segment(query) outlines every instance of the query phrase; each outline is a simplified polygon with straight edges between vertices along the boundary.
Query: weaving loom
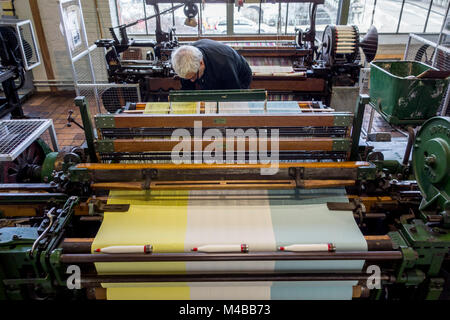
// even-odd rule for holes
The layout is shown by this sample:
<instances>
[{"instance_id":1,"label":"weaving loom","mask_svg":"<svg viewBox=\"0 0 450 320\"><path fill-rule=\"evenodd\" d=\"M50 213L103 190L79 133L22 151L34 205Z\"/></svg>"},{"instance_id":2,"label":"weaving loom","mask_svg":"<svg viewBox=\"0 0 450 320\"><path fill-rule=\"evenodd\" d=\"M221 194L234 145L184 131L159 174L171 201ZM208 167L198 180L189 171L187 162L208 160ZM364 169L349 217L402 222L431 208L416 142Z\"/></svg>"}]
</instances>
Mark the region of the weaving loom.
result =
<instances>
[{"instance_id":1,"label":"weaving loom","mask_svg":"<svg viewBox=\"0 0 450 320\"><path fill-rule=\"evenodd\" d=\"M27 298L32 287L38 297L52 297L59 292L72 296L76 294L95 299L345 299L378 298L388 292L391 299L404 290L423 298L438 298L446 293L443 284L450 246L447 217L445 213L446 194L439 191L445 181L445 174L429 178L429 170L442 173L441 165L432 161L433 153L445 153L450 123L444 118L432 119L419 134L420 139L415 142L414 169L420 180L389 180L391 175L406 174L405 168L390 160L372 163L365 161L370 151L358 149L359 134L366 97L361 96L354 113L335 112L319 103L310 101L266 101L267 93L260 90L172 92L168 103L129 103L114 114L95 115L96 135L92 124L85 98L76 98L82 116L86 138L86 147L47 154L44 165L26 169L41 180L31 183L1 184L0 189L9 191L0 198L0 210L8 214L0 233L0 260L4 273L5 287L0 292L6 298ZM179 129L193 138L185 141L185 163L174 160L172 152L183 139L171 136ZM213 156L220 150L234 157L232 162L210 163L204 157L212 142L216 142ZM79 266L81 277L76 292L67 288L73 266ZM239 140L226 144L221 135L228 130L244 130ZM273 162L272 132L278 130L278 161ZM267 146L267 154L252 152L252 140ZM255 139L245 134L253 129L260 133Z\"/></svg>"},{"instance_id":2,"label":"weaving loom","mask_svg":"<svg viewBox=\"0 0 450 320\"><path fill-rule=\"evenodd\" d=\"M92 252L101 247L152 243L154 252L166 253L190 252L192 248L205 244L213 245L246 243L253 252L270 252L281 246L297 243L334 243L337 251L367 251L367 245L353 218L352 211L329 211L325 202L348 202L344 189L333 189L307 190L296 192L283 190L239 191L226 190L196 191L115 191L110 194L108 204L130 204L129 211L124 213L106 213L101 227L92 245ZM108 299L235 299L239 297L245 299L351 299L356 281L337 281L317 283L313 281L301 283L282 281L274 283L264 281L255 283L243 282L225 282L218 284L199 282L176 285L172 283L124 284L107 283L102 285L107 288L106 295ZM259 272L360 272L364 261L335 262L315 261L293 262L237 262L228 261L224 262L122 263L96 263L97 274L101 275L152 274L220 273ZM298 114L301 110L297 102L257 102L205 102L203 108L205 114L260 114L266 112L270 114ZM200 113L200 103L190 102L175 102L171 103L146 103L143 114L191 114ZM319 229L324 232L310 232ZM117 234L121 234L121 238L117 239Z\"/></svg>"}]
</instances>

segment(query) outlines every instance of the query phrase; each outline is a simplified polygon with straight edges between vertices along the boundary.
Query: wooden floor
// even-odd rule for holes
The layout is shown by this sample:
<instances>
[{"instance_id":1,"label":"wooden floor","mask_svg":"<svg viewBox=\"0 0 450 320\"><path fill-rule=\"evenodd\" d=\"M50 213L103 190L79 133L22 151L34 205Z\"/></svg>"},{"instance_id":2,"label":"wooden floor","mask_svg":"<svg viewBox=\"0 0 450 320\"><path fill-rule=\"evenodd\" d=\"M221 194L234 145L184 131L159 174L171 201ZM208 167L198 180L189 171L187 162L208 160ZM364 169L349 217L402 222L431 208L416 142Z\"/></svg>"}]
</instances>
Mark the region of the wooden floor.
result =
<instances>
[{"instance_id":1,"label":"wooden floor","mask_svg":"<svg viewBox=\"0 0 450 320\"><path fill-rule=\"evenodd\" d=\"M68 128L67 123L68 111L73 109L74 113L72 116L77 122L81 124L81 118L79 112L74 104L75 92L61 92L59 93L36 93L24 103L23 110L25 115L32 118L50 118L53 120L58 140L59 147L70 146L78 146L82 144L84 140L84 133L82 129L73 124Z\"/></svg>"},{"instance_id":2,"label":"wooden floor","mask_svg":"<svg viewBox=\"0 0 450 320\"><path fill-rule=\"evenodd\" d=\"M57 133L58 143L60 147L71 146L80 146L84 140L84 131L72 123L71 127L67 127L68 110L74 110L73 118L81 125L81 118L78 109L74 104L75 92L60 92L58 93L36 93L27 100L23 106L24 114L29 117L34 118L49 118L53 119L54 125ZM393 137L403 136L396 131L376 113L375 114L372 132L391 132ZM369 118L370 108L366 108L363 128L367 128ZM48 137L43 138L47 141Z\"/></svg>"}]
</instances>

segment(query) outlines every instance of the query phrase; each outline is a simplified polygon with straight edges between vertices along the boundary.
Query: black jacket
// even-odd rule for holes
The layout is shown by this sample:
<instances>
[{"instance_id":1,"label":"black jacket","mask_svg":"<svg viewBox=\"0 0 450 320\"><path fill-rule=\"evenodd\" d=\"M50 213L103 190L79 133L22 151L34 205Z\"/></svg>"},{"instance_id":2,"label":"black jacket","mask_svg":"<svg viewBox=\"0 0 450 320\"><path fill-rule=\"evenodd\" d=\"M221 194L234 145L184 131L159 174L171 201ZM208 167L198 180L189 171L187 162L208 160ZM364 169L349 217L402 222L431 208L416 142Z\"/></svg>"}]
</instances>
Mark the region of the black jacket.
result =
<instances>
[{"instance_id":1,"label":"black jacket","mask_svg":"<svg viewBox=\"0 0 450 320\"><path fill-rule=\"evenodd\" d=\"M200 89L207 90L230 89L247 89L252 79L252 71L246 60L231 47L222 43L208 39L203 39L192 44L196 47L203 53L203 60L205 64L205 70L203 76L194 82L185 79L181 79L182 90L195 90L197 84Z\"/></svg>"}]
</instances>

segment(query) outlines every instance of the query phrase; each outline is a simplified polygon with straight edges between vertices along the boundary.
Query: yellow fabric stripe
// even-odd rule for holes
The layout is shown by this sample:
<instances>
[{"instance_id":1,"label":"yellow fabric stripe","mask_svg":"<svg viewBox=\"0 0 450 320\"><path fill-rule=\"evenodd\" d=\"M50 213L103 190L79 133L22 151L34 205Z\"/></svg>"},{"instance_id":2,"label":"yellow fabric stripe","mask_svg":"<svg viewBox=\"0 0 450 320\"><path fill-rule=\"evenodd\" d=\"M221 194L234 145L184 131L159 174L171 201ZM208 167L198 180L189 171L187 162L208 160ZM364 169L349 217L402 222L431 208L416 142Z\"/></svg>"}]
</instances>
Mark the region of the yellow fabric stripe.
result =
<instances>
[{"instance_id":1,"label":"yellow fabric stripe","mask_svg":"<svg viewBox=\"0 0 450 320\"><path fill-rule=\"evenodd\" d=\"M172 110L170 113L170 103L166 102L150 102L146 104L144 114L162 114L166 113L179 114L193 114L197 113L197 105L199 102L171 102Z\"/></svg>"},{"instance_id":2,"label":"yellow fabric stripe","mask_svg":"<svg viewBox=\"0 0 450 320\"><path fill-rule=\"evenodd\" d=\"M186 285L182 286L173 287L169 286L165 287L133 287L111 288L107 288L107 299L110 300L190 300L190 288Z\"/></svg>"},{"instance_id":3,"label":"yellow fabric stripe","mask_svg":"<svg viewBox=\"0 0 450 320\"><path fill-rule=\"evenodd\" d=\"M95 249L115 245L139 245L152 244L154 252L183 252L187 222L187 207L188 191L176 191L111 191L108 204L130 203L129 212L106 212L101 226L93 242L91 250L95 253ZM117 284L102 285L107 288L107 299L190 299L189 287L182 285L178 288L169 288L164 284L160 287L146 288L144 293L144 288L135 289L129 288L131 284L121 284L124 288L117 288ZM186 273L186 262L169 263L165 262L150 262L130 263L119 262L121 263L95 263L98 274L167 273Z\"/></svg>"}]
</instances>

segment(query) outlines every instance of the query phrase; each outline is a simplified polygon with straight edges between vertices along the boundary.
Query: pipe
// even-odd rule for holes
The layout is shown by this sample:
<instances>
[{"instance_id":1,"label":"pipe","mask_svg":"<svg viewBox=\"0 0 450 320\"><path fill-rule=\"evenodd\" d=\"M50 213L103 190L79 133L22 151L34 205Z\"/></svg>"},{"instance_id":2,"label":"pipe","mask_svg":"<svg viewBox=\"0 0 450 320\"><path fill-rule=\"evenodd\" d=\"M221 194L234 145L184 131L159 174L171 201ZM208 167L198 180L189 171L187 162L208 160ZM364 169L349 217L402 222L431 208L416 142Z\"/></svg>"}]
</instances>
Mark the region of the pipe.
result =
<instances>
[{"instance_id":1,"label":"pipe","mask_svg":"<svg viewBox=\"0 0 450 320\"><path fill-rule=\"evenodd\" d=\"M42 233L35 241L32 246L30 253L29 253L32 258L36 248L39 243L46 235L52 226L53 224L53 218L54 218L52 214L55 210L55 207L52 207L46 214L49 220L48 226L47 227Z\"/></svg>"},{"instance_id":2,"label":"pipe","mask_svg":"<svg viewBox=\"0 0 450 320\"><path fill-rule=\"evenodd\" d=\"M45 193L41 192L29 193L18 193L0 192L0 203L5 204L10 204L14 203L16 204L21 203L19 204L32 203L45 203L49 201L60 202L64 202L68 200L68 195L63 193Z\"/></svg>"},{"instance_id":3,"label":"pipe","mask_svg":"<svg viewBox=\"0 0 450 320\"><path fill-rule=\"evenodd\" d=\"M140 275L101 275L91 274L80 278L82 287L102 287L101 283L134 283L157 282L231 282L254 281L366 281L371 274L361 273L230 273L221 273L217 274L172 274L168 275L164 274ZM395 278L386 274L382 274L379 280L393 282Z\"/></svg>"},{"instance_id":4,"label":"pipe","mask_svg":"<svg viewBox=\"0 0 450 320\"><path fill-rule=\"evenodd\" d=\"M407 165L409 161L410 156L412 147L414 142L415 136L415 130L411 127L409 125L408 130L408 140L403 160L403 165Z\"/></svg>"},{"instance_id":5,"label":"pipe","mask_svg":"<svg viewBox=\"0 0 450 320\"><path fill-rule=\"evenodd\" d=\"M92 238L65 238L60 246L65 254L74 253L91 253L92 242L95 240ZM368 247L368 251L393 251L393 244L391 238L387 235L380 236L364 236Z\"/></svg>"},{"instance_id":6,"label":"pipe","mask_svg":"<svg viewBox=\"0 0 450 320\"><path fill-rule=\"evenodd\" d=\"M163 253L141 254L62 254L59 260L63 263L74 263L117 262L158 262L189 261L289 261L298 260L302 261L317 260L365 260L369 261L392 260L401 260L403 257L401 251L370 251L366 252L360 251L353 251L349 252L304 252L300 253L294 252L273 252L237 253L216 254L214 253Z\"/></svg>"},{"instance_id":7,"label":"pipe","mask_svg":"<svg viewBox=\"0 0 450 320\"><path fill-rule=\"evenodd\" d=\"M53 82L65 82L74 83L73 80L67 79L47 79L49 80L41 79L34 79L33 81L34 83L41 82L45 83L50 82L48 83Z\"/></svg>"},{"instance_id":8,"label":"pipe","mask_svg":"<svg viewBox=\"0 0 450 320\"><path fill-rule=\"evenodd\" d=\"M75 85L73 84L64 84L50 83L46 84L42 83L35 83L34 86L37 87L75 87Z\"/></svg>"},{"instance_id":9,"label":"pipe","mask_svg":"<svg viewBox=\"0 0 450 320\"><path fill-rule=\"evenodd\" d=\"M57 186L56 184L46 183L8 183L4 184L0 184L0 190L49 190L56 188Z\"/></svg>"}]
</instances>

